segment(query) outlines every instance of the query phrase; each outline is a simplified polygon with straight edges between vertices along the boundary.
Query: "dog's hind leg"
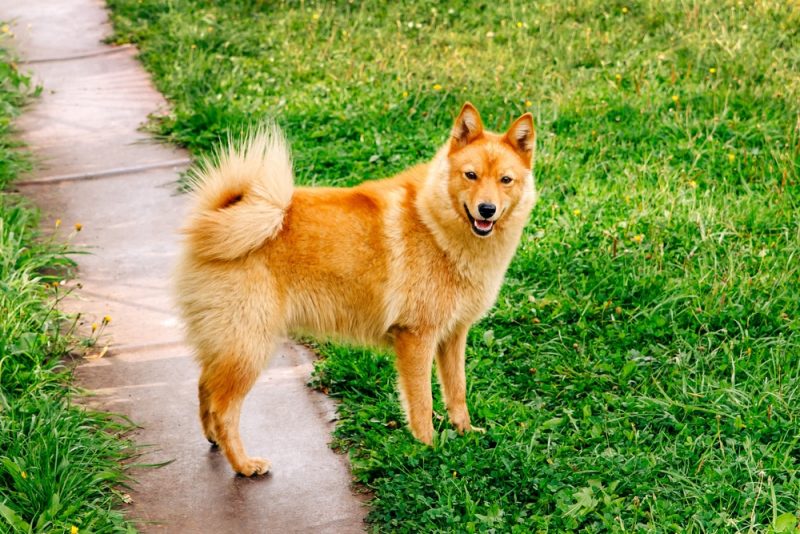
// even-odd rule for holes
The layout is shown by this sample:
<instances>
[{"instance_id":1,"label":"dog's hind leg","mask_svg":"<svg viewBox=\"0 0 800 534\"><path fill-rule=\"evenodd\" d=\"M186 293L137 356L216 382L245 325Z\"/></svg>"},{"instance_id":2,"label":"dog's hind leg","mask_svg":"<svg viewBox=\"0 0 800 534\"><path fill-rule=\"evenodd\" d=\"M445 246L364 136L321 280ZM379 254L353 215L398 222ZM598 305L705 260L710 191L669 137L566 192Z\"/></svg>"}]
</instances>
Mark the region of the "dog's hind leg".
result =
<instances>
[{"instance_id":1,"label":"dog's hind leg","mask_svg":"<svg viewBox=\"0 0 800 534\"><path fill-rule=\"evenodd\" d=\"M437 355L437 370L443 395L451 422L459 432L468 431L472 429L466 402L465 351L468 327L459 324L452 333L439 344Z\"/></svg>"},{"instance_id":2,"label":"dog's hind leg","mask_svg":"<svg viewBox=\"0 0 800 534\"><path fill-rule=\"evenodd\" d=\"M220 354L205 365L202 371L199 387L201 419L208 438L219 445L232 467L237 473L247 476L266 474L270 467L270 462L262 458L247 456L240 436L239 427L241 408L245 397L256 381L262 370L264 363L274 347L260 347L265 353L255 357L239 353Z\"/></svg>"},{"instance_id":3,"label":"dog's hind leg","mask_svg":"<svg viewBox=\"0 0 800 534\"><path fill-rule=\"evenodd\" d=\"M433 442L431 374L433 359L436 347L435 337L429 333L417 333L406 330L400 330L395 335L396 366L398 371L400 395L407 415L409 426L413 435L419 440L429 445Z\"/></svg>"},{"instance_id":4,"label":"dog's hind leg","mask_svg":"<svg viewBox=\"0 0 800 534\"><path fill-rule=\"evenodd\" d=\"M212 445L217 446L217 441L213 418L211 412L208 387L206 383L210 377L206 371L209 367L205 366L202 371L198 386L199 408L199 413L205 437Z\"/></svg>"}]
</instances>

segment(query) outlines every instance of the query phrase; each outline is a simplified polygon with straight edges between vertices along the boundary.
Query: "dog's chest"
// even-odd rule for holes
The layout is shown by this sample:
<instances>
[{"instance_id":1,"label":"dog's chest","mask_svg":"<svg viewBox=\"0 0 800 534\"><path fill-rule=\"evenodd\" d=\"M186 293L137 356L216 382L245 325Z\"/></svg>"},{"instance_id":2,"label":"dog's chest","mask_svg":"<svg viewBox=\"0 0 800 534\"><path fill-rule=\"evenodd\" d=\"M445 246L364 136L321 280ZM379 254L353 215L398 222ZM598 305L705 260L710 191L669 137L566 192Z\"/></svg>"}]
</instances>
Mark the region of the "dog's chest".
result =
<instances>
[{"instance_id":1,"label":"dog's chest","mask_svg":"<svg viewBox=\"0 0 800 534\"><path fill-rule=\"evenodd\" d=\"M454 311L454 318L456 322L470 324L485 314L494 305L503 280L503 272L486 272L481 278L463 279L457 292L458 296L458 305Z\"/></svg>"},{"instance_id":2,"label":"dog's chest","mask_svg":"<svg viewBox=\"0 0 800 534\"><path fill-rule=\"evenodd\" d=\"M449 330L456 324L470 324L479 319L494 303L502 283L503 273L496 270L491 270L478 273L472 272L467 275L460 273L445 264L430 265L428 269L414 273L406 287L410 290L406 295L405 310L407 319L412 323L433 325Z\"/></svg>"}]
</instances>

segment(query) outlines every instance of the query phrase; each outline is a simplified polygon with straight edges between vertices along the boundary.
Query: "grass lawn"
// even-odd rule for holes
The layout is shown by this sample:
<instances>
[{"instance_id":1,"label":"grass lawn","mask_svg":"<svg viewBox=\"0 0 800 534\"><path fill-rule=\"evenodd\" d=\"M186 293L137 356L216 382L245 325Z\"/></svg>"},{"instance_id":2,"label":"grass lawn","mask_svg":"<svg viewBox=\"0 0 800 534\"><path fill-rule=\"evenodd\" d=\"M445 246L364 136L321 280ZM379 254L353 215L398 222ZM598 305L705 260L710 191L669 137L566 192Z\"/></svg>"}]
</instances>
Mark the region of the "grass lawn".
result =
<instances>
[{"instance_id":1,"label":"grass lawn","mask_svg":"<svg viewBox=\"0 0 800 534\"><path fill-rule=\"evenodd\" d=\"M503 129L524 110L533 111L539 135L536 175L542 193L495 309L469 334L468 399L474 422L488 432L459 437L441 420L436 448L422 447L404 430L390 355L324 344L314 383L342 400L335 445L349 452L356 478L375 493L369 518L375 531L652 531L679 532L794 531L800 511L800 44L800 4L793 1L658 1L424 2L318 2L111 0L117 42L133 42L174 109L151 123L156 132L201 154L224 133L265 117L275 117L292 140L299 182L344 185L389 175L433 155L465 99L475 103L489 128Z\"/></svg>"},{"instance_id":2,"label":"grass lawn","mask_svg":"<svg viewBox=\"0 0 800 534\"><path fill-rule=\"evenodd\" d=\"M119 462L130 454L129 445L118 437L125 428L105 415L88 412L71 404L70 373L60 363L75 339L61 333L68 322L54 308L57 298L64 294L57 289L59 278L54 274L70 266L64 248L42 239L38 232L38 215L31 205L15 194L3 191L27 165L28 161L12 137L11 121L19 112L27 97L37 91L28 78L19 73L4 50L0 47L0 533L52 532L57 533L96 532L125 532L132 530L117 509L123 498L117 486L125 479Z\"/></svg>"}]
</instances>

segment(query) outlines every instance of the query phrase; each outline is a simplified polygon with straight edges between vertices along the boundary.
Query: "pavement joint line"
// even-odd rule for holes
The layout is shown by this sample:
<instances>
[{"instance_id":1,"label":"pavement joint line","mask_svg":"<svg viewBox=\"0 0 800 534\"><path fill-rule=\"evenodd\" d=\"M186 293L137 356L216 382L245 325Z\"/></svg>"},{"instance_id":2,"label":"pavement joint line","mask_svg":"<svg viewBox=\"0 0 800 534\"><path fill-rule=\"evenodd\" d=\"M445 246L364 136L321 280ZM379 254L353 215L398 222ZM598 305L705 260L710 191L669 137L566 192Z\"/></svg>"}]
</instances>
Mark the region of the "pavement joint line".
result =
<instances>
[{"instance_id":1,"label":"pavement joint line","mask_svg":"<svg viewBox=\"0 0 800 534\"><path fill-rule=\"evenodd\" d=\"M186 344L182 339L180 340L164 341L158 342L135 344L115 344L112 342L109 346L109 356L116 356L118 355L144 351L180 346Z\"/></svg>"},{"instance_id":2,"label":"pavement joint line","mask_svg":"<svg viewBox=\"0 0 800 534\"><path fill-rule=\"evenodd\" d=\"M17 64L24 65L29 65L53 62L71 61L107 55L113 54L132 49L134 49L133 45L129 44L125 44L116 47L106 48L102 50L65 56L38 58L23 60L17 62Z\"/></svg>"},{"instance_id":3,"label":"pavement joint line","mask_svg":"<svg viewBox=\"0 0 800 534\"><path fill-rule=\"evenodd\" d=\"M94 297L97 299L103 299L107 301L113 302L138 310L145 310L168 316L175 316L177 312L169 307L162 307L145 304L124 298L115 297L111 295L89 290L83 288L78 290L80 291L79 295Z\"/></svg>"},{"instance_id":4,"label":"pavement joint line","mask_svg":"<svg viewBox=\"0 0 800 534\"><path fill-rule=\"evenodd\" d=\"M115 393L134 390L157 388L172 388L178 386L193 386L197 383L197 379L193 377L178 382L160 381L112 386L93 388L86 388L90 398L103 395L111 395ZM254 384L254 386L267 383L273 381L271 376L268 376L264 371Z\"/></svg>"},{"instance_id":5,"label":"pavement joint line","mask_svg":"<svg viewBox=\"0 0 800 534\"><path fill-rule=\"evenodd\" d=\"M110 169L102 171L57 175L35 179L24 180L15 182L15 186L32 186L75 181L87 181L122 175L133 174L150 170L187 165L191 163L191 158L180 158L161 162Z\"/></svg>"}]
</instances>

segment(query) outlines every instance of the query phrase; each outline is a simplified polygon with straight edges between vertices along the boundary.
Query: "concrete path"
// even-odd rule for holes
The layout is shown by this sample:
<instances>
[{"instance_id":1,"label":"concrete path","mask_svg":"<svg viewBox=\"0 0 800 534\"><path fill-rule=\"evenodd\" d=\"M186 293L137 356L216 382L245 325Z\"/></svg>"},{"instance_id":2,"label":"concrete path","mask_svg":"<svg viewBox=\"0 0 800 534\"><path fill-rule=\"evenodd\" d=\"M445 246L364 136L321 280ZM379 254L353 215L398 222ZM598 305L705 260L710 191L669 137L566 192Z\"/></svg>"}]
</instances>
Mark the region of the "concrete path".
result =
<instances>
[{"instance_id":1,"label":"concrete path","mask_svg":"<svg viewBox=\"0 0 800 534\"><path fill-rule=\"evenodd\" d=\"M159 469L136 469L129 514L146 532L363 532L364 503L350 491L351 481L345 458L334 453L327 447L334 413L330 399L305 387L314 356L296 345L283 346L246 401L242 421L243 436L251 454L269 457L274 473L258 479L236 478L221 453L209 449L198 424L196 395L197 369L184 343L169 294L169 275L175 255L185 199L176 193L176 180L189 161L187 153L152 141L138 129L147 116L167 106L135 59L133 47L111 47L100 43L110 32L104 5L96 0L0 0L0 19L12 22L13 47L45 91L16 124L40 165L19 183L19 189L43 208L46 226L61 218L61 233L68 234L77 221L83 228L71 241L91 254L78 256L80 287L64 306L84 313L83 326L112 317L101 344L110 346L104 357L82 363L77 370L79 384L95 392L90 402L101 408L125 414L142 427L133 436L138 443L151 445L139 463L172 462Z\"/></svg>"}]
</instances>

